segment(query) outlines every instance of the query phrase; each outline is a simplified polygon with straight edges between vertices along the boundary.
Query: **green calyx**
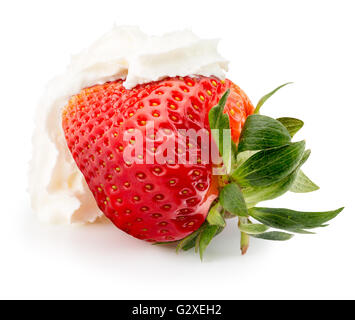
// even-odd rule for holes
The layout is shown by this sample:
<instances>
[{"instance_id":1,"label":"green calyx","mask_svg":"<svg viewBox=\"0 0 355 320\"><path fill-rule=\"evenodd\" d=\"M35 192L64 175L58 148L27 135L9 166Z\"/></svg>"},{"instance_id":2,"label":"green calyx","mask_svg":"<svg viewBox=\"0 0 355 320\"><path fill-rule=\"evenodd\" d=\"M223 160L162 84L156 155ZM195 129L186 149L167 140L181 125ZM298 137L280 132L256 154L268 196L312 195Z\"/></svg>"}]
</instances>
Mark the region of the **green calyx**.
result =
<instances>
[{"instance_id":1,"label":"green calyx","mask_svg":"<svg viewBox=\"0 0 355 320\"><path fill-rule=\"evenodd\" d=\"M259 202L274 199L289 191L296 193L305 193L319 190L318 186L307 177L301 168L310 156L310 151L305 148L305 141L293 142L292 138L303 126L303 121L294 118L286 117L275 119L259 114L261 107L275 92L290 83L286 83L261 98L257 105L255 113L247 118L240 137L238 148L232 141L223 141L223 131L230 128L229 117L223 112L229 94L229 90L223 95L218 104L209 112L209 120L213 139L218 146L226 174L222 177L219 196L212 205L205 223L195 232L177 243L177 252L194 248L200 255L201 261L208 245L215 236L222 232L226 224L226 218L238 217L238 225L241 235L241 253L245 254L249 246L249 238L252 237L266 240L283 241L291 239L295 233L310 234L312 229L326 226L325 223L334 218L341 212L343 208L326 212L304 212L281 208L271 208L255 207Z\"/></svg>"}]
</instances>

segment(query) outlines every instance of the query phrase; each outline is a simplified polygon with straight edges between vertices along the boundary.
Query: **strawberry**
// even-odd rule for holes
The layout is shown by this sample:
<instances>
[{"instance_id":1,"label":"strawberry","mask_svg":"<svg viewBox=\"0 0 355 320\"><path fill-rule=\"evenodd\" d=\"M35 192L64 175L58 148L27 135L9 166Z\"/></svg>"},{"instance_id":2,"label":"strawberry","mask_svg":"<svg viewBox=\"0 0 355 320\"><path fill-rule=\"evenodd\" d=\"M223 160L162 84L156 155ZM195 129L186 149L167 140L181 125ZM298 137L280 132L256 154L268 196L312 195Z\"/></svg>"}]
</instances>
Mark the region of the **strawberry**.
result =
<instances>
[{"instance_id":1,"label":"strawberry","mask_svg":"<svg viewBox=\"0 0 355 320\"><path fill-rule=\"evenodd\" d=\"M294 233L311 233L307 230L319 227L339 214L344 208L326 212L302 212L281 208L271 208L255 207L258 202L274 199L289 191L299 193L315 191L319 188L300 169L310 155L310 151L305 149L305 141L291 142L292 138L303 125L301 120L288 117L275 119L259 114L260 108L281 86L261 98L255 109L246 95L239 87L229 80L222 81L214 77L197 76L168 78L126 90L120 80L84 89L72 97L63 111L62 122L67 144L78 167L83 174L101 210L118 228L139 239L155 243L176 243L178 251L196 247L200 252L201 259L211 240L223 230L227 218L237 217L241 236L241 250L243 254L247 251L250 237L281 241L290 239ZM216 176L214 170L222 166L204 158L207 145L216 146L223 161L223 176ZM186 130L207 133L207 140L190 138ZM219 133L229 131L229 144L224 144ZM185 158L191 160L194 156L196 161L179 161Z\"/></svg>"},{"instance_id":2,"label":"strawberry","mask_svg":"<svg viewBox=\"0 0 355 320\"><path fill-rule=\"evenodd\" d=\"M149 120L154 122L154 127L163 129L161 139L177 139L177 133L179 129L209 130L208 113L213 106L217 104L223 93L229 88L231 92L226 107L232 126L233 141L237 142L243 125L246 119L253 111L253 106L243 91L229 80L221 81L215 78L200 77L171 78L137 87L132 90L125 90L121 80L85 89L71 99L63 112L63 126L68 146L78 166L82 172L96 200L99 207L116 226L137 238L153 242L175 241L184 238L198 229L204 223L211 204L218 195L217 180L213 178L211 164L198 163L194 164L153 164L125 163L122 151L133 141L124 141L122 132L138 130L145 136L146 132L146 125ZM197 154L201 154L201 145L197 145ZM159 148L159 142L155 142L155 149ZM142 153L141 157L146 154L146 149Z\"/></svg>"}]
</instances>

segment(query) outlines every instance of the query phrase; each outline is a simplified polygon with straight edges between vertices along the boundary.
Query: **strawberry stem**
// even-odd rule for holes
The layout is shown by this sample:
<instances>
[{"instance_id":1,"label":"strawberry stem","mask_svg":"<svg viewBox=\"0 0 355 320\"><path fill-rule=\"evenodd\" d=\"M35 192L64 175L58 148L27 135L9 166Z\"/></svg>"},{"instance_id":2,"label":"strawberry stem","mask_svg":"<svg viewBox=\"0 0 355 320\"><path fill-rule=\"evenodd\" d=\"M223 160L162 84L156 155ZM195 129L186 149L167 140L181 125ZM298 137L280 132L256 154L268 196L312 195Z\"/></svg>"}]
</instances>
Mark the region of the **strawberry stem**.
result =
<instances>
[{"instance_id":1,"label":"strawberry stem","mask_svg":"<svg viewBox=\"0 0 355 320\"><path fill-rule=\"evenodd\" d=\"M241 250L242 255L244 255L246 254L249 247L249 238L250 238L248 234L244 232L241 232L240 248ZM248 218L246 217L239 217L239 225L242 224L248 224Z\"/></svg>"}]
</instances>

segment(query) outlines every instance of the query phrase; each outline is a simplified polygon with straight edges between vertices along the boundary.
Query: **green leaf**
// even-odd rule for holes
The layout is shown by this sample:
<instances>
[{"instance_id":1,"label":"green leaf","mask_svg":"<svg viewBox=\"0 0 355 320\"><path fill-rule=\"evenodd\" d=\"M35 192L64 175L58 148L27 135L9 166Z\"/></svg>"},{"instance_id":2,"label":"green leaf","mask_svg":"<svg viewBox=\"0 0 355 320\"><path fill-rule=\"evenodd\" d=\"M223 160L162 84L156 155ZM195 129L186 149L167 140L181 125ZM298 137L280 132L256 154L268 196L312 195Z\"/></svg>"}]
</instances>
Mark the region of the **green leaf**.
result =
<instances>
[{"instance_id":1,"label":"green leaf","mask_svg":"<svg viewBox=\"0 0 355 320\"><path fill-rule=\"evenodd\" d=\"M198 253L199 249L201 236L202 232L202 229L201 231L196 238L195 243L195 253Z\"/></svg>"},{"instance_id":2,"label":"green leaf","mask_svg":"<svg viewBox=\"0 0 355 320\"><path fill-rule=\"evenodd\" d=\"M273 95L279 90L285 86L292 83L293 82L288 82L278 87L272 91L261 98L258 103L254 112L254 114L258 114L260 111L260 109L265 102Z\"/></svg>"},{"instance_id":3,"label":"green leaf","mask_svg":"<svg viewBox=\"0 0 355 320\"><path fill-rule=\"evenodd\" d=\"M258 203L262 201L271 200L281 196L291 189L296 179L299 172L300 168L308 158L310 154L310 150L306 150L297 168L288 176L280 181L267 186L262 186L244 187L242 190L248 209L254 206Z\"/></svg>"},{"instance_id":4,"label":"green leaf","mask_svg":"<svg viewBox=\"0 0 355 320\"><path fill-rule=\"evenodd\" d=\"M270 231L272 232L268 232L256 235L251 235L255 238L263 239L266 240L281 241L285 241L291 239L294 235L287 233L275 231Z\"/></svg>"},{"instance_id":5,"label":"green leaf","mask_svg":"<svg viewBox=\"0 0 355 320\"><path fill-rule=\"evenodd\" d=\"M298 193L304 193L316 191L320 188L313 182L304 174L302 170L299 170L297 176L290 189L291 192Z\"/></svg>"},{"instance_id":6,"label":"green leaf","mask_svg":"<svg viewBox=\"0 0 355 320\"><path fill-rule=\"evenodd\" d=\"M299 233L308 232L302 229L311 229L319 227L322 227L324 223L336 217L343 209L343 208L338 209L333 211L321 212L306 212L296 211L288 209L278 208L263 208L256 207L249 209L249 214L255 219L262 223L271 227L284 230Z\"/></svg>"},{"instance_id":7,"label":"green leaf","mask_svg":"<svg viewBox=\"0 0 355 320\"><path fill-rule=\"evenodd\" d=\"M208 223L211 225L216 225L221 227L225 227L226 224L224 219L221 213L222 210L223 212L223 208L220 203L218 203L211 207L211 208L208 214L207 219Z\"/></svg>"},{"instance_id":8,"label":"green leaf","mask_svg":"<svg viewBox=\"0 0 355 320\"><path fill-rule=\"evenodd\" d=\"M233 151L235 152L236 148L234 144L231 139L230 125L229 120L229 116L224 113L224 108L230 92L230 90L227 90L220 100L218 104L210 110L209 115L209 122L212 135L213 138L218 147L220 153L222 157L225 168L227 173L229 173L232 165L232 160L234 157Z\"/></svg>"},{"instance_id":9,"label":"green leaf","mask_svg":"<svg viewBox=\"0 0 355 320\"><path fill-rule=\"evenodd\" d=\"M301 167L309 157L310 153L310 150L306 150L303 155L301 160L298 165L298 167L288 176L280 181L275 183L268 186L264 186L244 187L242 190L246 203L248 208L255 206L258 202L275 199L275 198L279 197L291 189L297 177ZM242 154L246 152L240 153Z\"/></svg>"},{"instance_id":10,"label":"green leaf","mask_svg":"<svg viewBox=\"0 0 355 320\"><path fill-rule=\"evenodd\" d=\"M233 183L227 185L221 190L220 195L220 202L224 209L226 209L229 213L240 216L248 216L248 212L246 204L241 190L237 184Z\"/></svg>"},{"instance_id":11,"label":"green leaf","mask_svg":"<svg viewBox=\"0 0 355 320\"><path fill-rule=\"evenodd\" d=\"M219 227L217 226L207 225L201 233L200 235L199 244L199 248L200 256L201 260L203 260L203 256L205 251L207 247L211 241L215 236L217 233L219 229Z\"/></svg>"},{"instance_id":12,"label":"green leaf","mask_svg":"<svg viewBox=\"0 0 355 320\"><path fill-rule=\"evenodd\" d=\"M272 118L266 116L260 115L252 115L247 118L241 134L239 143L238 148L238 152L241 152L249 150L262 150L276 147L283 146L291 141L291 137L289 133L285 127L278 121Z\"/></svg>"},{"instance_id":13,"label":"green leaf","mask_svg":"<svg viewBox=\"0 0 355 320\"><path fill-rule=\"evenodd\" d=\"M301 160L298 166L299 169L309 158L311 154L311 150L307 149L309 150L306 150L302 156Z\"/></svg>"},{"instance_id":14,"label":"green leaf","mask_svg":"<svg viewBox=\"0 0 355 320\"><path fill-rule=\"evenodd\" d=\"M305 141L299 142L276 148L259 151L247 160L232 173L232 177L242 186L267 186L280 181L285 178L296 169L303 156L305 148Z\"/></svg>"},{"instance_id":15,"label":"green leaf","mask_svg":"<svg viewBox=\"0 0 355 320\"><path fill-rule=\"evenodd\" d=\"M210 128L213 129L220 129L223 123L222 128L225 128L224 121L224 119L228 118L228 115L224 114L224 109L230 92L229 88L224 94L219 101L217 105L212 108L209 113L209 120Z\"/></svg>"},{"instance_id":16,"label":"green leaf","mask_svg":"<svg viewBox=\"0 0 355 320\"><path fill-rule=\"evenodd\" d=\"M275 183L268 186L254 187L247 187L242 189L243 194L248 208L255 206L258 202L275 199L275 198L279 197L288 191L292 186L296 178L297 174L297 170L296 170L285 178L280 181Z\"/></svg>"},{"instance_id":17,"label":"green leaf","mask_svg":"<svg viewBox=\"0 0 355 320\"><path fill-rule=\"evenodd\" d=\"M288 131L292 138L303 126L304 124L304 122L298 119L294 118L286 117L281 117L283 118L279 118L276 120L282 123L282 124Z\"/></svg>"},{"instance_id":18,"label":"green leaf","mask_svg":"<svg viewBox=\"0 0 355 320\"><path fill-rule=\"evenodd\" d=\"M176 250L177 253L181 250L187 251L195 246L195 242L198 235L200 234L201 230L202 229L198 229L190 235L179 241L177 245Z\"/></svg>"},{"instance_id":19,"label":"green leaf","mask_svg":"<svg viewBox=\"0 0 355 320\"><path fill-rule=\"evenodd\" d=\"M240 231L244 232L250 235L260 234L263 233L269 229L269 227L264 225L265 224L240 224L239 227Z\"/></svg>"},{"instance_id":20,"label":"green leaf","mask_svg":"<svg viewBox=\"0 0 355 320\"><path fill-rule=\"evenodd\" d=\"M296 229L292 230L292 232L300 234L315 234L315 232L313 232L301 229ZM323 227L326 225L321 225L323 226L319 226L319 227Z\"/></svg>"},{"instance_id":21,"label":"green leaf","mask_svg":"<svg viewBox=\"0 0 355 320\"><path fill-rule=\"evenodd\" d=\"M192 239L183 246L182 249L183 251L187 251L195 247L196 245L196 240L197 236L196 238Z\"/></svg>"},{"instance_id":22,"label":"green leaf","mask_svg":"<svg viewBox=\"0 0 355 320\"><path fill-rule=\"evenodd\" d=\"M232 156L232 160L231 167L235 166L236 165L238 152L237 151L237 146L231 139L231 148L232 148L231 152Z\"/></svg>"},{"instance_id":23,"label":"green leaf","mask_svg":"<svg viewBox=\"0 0 355 320\"><path fill-rule=\"evenodd\" d=\"M159 246L170 245L174 245L178 244L179 241L170 241L168 242L155 242L151 244L154 245Z\"/></svg>"},{"instance_id":24,"label":"green leaf","mask_svg":"<svg viewBox=\"0 0 355 320\"><path fill-rule=\"evenodd\" d=\"M246 151L238 153L236 160L236 167L238 167L240 166L253 155L257 153L259 151Z\"/></svg>"}]
</instances>

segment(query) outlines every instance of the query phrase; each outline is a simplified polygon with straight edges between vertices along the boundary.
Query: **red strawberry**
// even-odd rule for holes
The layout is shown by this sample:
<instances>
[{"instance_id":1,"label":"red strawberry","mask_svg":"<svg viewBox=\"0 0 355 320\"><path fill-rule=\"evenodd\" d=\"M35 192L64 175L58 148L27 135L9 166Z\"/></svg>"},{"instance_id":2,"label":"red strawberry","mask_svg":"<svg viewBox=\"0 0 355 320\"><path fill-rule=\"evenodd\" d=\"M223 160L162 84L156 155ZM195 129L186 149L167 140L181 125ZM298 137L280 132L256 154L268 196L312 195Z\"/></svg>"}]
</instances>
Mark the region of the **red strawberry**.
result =
<instances>
[{"instance_id":1,"label":"red strawberry","mask_svg":"<svg viewBox=\"0 0 355 320\"><path fill-rule=\"evenodd\" d=\"M210 207L218 193L218 181L213 177L211 164L204 164L200 161L196 164L157 164L125 163L122 152L129 144L133 145L135 141L124 141L124 132L128 131L141 132L145 137L147 121L153 121L155 129L164 129L156 133L160 135L155 141L153 150L146 150L147 144L143 144L143 154L134 156L145 163L146 154L159 152L160 139L167 141L176 138L179 129L209 129L208 114L211 108L216 105L225 91L230 88L230 93L225 110L229 115L233 140L237 142L247 116L253 113L254 107L241 89L229 80L221 81L215 78L199 77L171 78L148 84L138 86L131 90L125 90L121 80L85 89L71 99L63 112L63 127L68 146L79 168L82 172L96 200L99 207L116 226L137 238L153 242L177 241L184 238L199 228L204 223ZM196 144L197 154L201 154L201 144ZM179 146L175 146L175 161L179 153Z\"/></svg>"},{"instance_id":2,"label":"red strawberry","mask_svg":"<svg viewBox=\"0 0 355 320\"><path fill-rule=\"evenodd\" d=\"M221 81L215 78L200 77L186 78L171 78L125 90L121 80L85 89L71 99L63 112L63 126L68 146L79 168L82 172L100 208L116 226L137 238L152 242L174 242L180 240L176 248L186 250L196 247L199 251L201 259L212 238L221 232L226 224L225 218L238 217L241 234L241 252L245 253L249 245L249 237L278 241L291 239L294 233L309 233L308 229L323 227L325 223L338 215L343 209L325 212L303 212L280 208L262 208L254 206L259 202L276 198L288 191L300 193L319 189L300 169L310 155L310 150L306 150L304 141L292 142L292 138L303 125L301 120L287 117L276 119L258 114L262 104L284 85L261 98L255 110L245 94L229 80ZM222 139L217 134L231 127L231 136L237 146L228 147L223 143L218 144L227 172L218 180L214 174L213 159L204 160L206 145ZM203 130L208 133L207 140L191 138L189 133L181 134L182 129L199 133ZM196 161L191 161L192 153L196 153ZM178 161L185 156L190 161ZM271 228L284 231L267 231ZM260 222L254 224L251 218ZM210 132L210 128L218 130Z\"/></svg>"}]
</instances>

